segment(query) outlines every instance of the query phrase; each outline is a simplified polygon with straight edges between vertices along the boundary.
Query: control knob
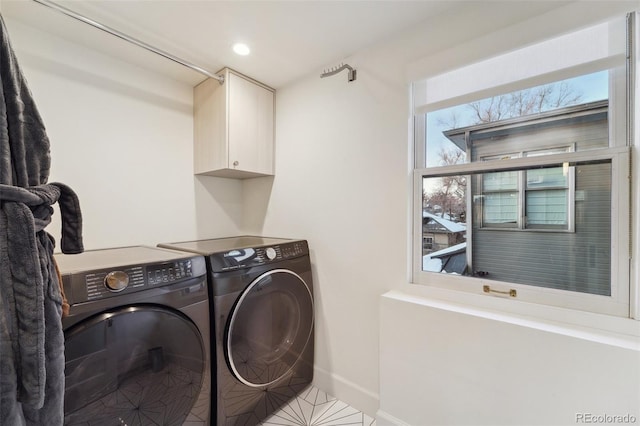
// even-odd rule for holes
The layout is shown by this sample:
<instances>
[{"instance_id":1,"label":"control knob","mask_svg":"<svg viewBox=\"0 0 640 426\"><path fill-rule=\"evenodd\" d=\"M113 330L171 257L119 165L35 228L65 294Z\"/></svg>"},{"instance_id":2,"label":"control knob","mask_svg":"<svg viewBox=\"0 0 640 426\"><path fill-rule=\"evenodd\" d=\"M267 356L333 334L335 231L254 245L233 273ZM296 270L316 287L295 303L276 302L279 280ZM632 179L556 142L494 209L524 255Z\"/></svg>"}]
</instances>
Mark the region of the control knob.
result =
<instances>
[{"instance_id":1,"label":"control knob","mask_svg":"<svg viewBox=\"0 0 640 426\"><path fill-rule=\"evenodd\" d=\"M268 248L267 248L265 252L268 259L271 260L275 259L277 255L276 251L274 248L270 247Z\"/></svg>"},{"instance_id":2,"label":"control knob","mask_svg":"<svg viewBox=\"0 0 640 426\"><path fill-rule=\"evenodd\" d=\"M123 271L112 271L105 276L104 282L107 289L113 292L118 292L124 290L128 286L129 282L129 277L127 273Z\"/></svg>"}]
</instances>

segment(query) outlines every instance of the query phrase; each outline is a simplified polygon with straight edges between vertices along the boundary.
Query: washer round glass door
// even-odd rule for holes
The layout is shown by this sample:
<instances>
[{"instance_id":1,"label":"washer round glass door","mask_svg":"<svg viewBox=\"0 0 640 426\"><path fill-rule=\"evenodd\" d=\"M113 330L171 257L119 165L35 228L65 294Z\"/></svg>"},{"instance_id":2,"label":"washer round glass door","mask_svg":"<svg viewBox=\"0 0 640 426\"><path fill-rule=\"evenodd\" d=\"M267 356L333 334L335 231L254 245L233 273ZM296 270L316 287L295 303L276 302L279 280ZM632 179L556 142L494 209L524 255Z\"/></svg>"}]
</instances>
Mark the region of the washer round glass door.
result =
<instances>
[{"instance_id":1,"label":"washer round glass door","mask_svg":"<svg viewBox=\"0 0 640 426\"><path fill-rule=\"evenodd\" d=\"M310 289L300 276L288 269L275 269L258 276L241 294L230 314L226 338L226 356L232 371L236 378L247 386L262 387L272 384L288 374L302 354L309 341L313 328L313 299Z\"/></svg>"},{"instance_id":2,"label":"washer round glass door","mask_svg":"<svg viewBox=\"0 0 640 426\"><path fill-rule=\"evenodd\" d=\"M75 325L65 332L66 381L65 392L65 424L94 424L161 425L182 426L202 391L206 360L202 338L196 326L179 312L155 306L129 306L105 312Z\"/></svg>"}]
</instances>

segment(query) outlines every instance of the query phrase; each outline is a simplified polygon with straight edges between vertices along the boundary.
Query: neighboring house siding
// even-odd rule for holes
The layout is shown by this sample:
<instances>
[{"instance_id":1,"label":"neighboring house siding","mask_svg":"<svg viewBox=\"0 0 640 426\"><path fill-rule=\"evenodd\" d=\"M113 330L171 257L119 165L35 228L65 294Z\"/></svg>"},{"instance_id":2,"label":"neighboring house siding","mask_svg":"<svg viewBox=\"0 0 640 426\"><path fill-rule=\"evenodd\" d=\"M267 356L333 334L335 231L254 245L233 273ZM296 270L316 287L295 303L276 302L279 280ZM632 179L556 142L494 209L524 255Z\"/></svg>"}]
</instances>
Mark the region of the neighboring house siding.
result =
<instances>
[{"instance_id":1,"label":"neighboring house siding","mask_svg":"<svg viewBox=\"0 0 640 426\"><path fill-rule=\"evenodd\" d=\"M589 115L567 118L553 122L536 124L531 126L525 126L521 129L508 127L501 131L497 131L472 133L471 137L472 149L472 161L477 161L483 157L526 151L548 149L575 145L575 150L578 151L609 146L608 135L607 112L605 106L605 111Z\"/></svg>"},{"instance_id":2,"label":"neighboring house siding","mask_svg":"<svg viewBox=\"0 0 640 426\"><path fill-rule=\"evenodd\" d=\"M610 201L611 183L610 164L596 164L576 167L575 232L548 232L513 230L493 230L478 228L474 223L472 268L474 272L480 271L489 272L485 278L604 295L610 295L610 281L611 261L610 252L602 247L610 247L611 223ZM604 180L602 176L610 176Z\"/></svg>"},{"instance_id":3,"label":"neighboring house siding","mask_svg":"<svg viewBox=\"0 0 640 426\"><path fill-rule=\"evenodd\" d=\"M460 233L448 233L445 231L441 232L433 231L426 231L422 234L424 239L429 238L433 239L432 240L430 248L425 247L425 254L441 250L460 243L465 241L464 234Z\"/></svg>"}]
</instances>

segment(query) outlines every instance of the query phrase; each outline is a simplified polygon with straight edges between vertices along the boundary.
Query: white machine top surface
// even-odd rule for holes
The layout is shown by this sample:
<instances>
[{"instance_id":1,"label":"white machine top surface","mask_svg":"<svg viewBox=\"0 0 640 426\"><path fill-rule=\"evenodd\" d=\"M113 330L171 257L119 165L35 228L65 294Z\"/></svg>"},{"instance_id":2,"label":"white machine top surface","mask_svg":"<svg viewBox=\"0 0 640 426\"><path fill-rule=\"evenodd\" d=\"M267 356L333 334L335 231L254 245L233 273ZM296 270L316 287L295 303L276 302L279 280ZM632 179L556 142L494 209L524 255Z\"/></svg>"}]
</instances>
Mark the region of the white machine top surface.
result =
<instances>
[{"instance_id":1,"label":"white machine top surface","mask_svg":"<svg viewBox=\"0 0 640 426\"><path fill-rule=\"evenodd\" d=\"M132 246L128 247L124 247L93 250L89 250L79 254L70 255L62 254L54 254L55 259L62 274L69 274L93 270L124 266L157 262L162 262L185 258L193 257L193 254L160 248L145 246Z\"/></svg>"},{"instance_id":2,"label":"white machine top surface","mask_svg":"<svg viewBox=\"0 0 640 426\"><path fill-rule=\"evenodd\" d=\"M224 252L236 249L242 249L260 247L287 243L297 240L287 239L250 236L235 237L212 239L184 242L158 244L161 247L178 250L182 250L204 255Z\"/></svg>"}]
</instances>

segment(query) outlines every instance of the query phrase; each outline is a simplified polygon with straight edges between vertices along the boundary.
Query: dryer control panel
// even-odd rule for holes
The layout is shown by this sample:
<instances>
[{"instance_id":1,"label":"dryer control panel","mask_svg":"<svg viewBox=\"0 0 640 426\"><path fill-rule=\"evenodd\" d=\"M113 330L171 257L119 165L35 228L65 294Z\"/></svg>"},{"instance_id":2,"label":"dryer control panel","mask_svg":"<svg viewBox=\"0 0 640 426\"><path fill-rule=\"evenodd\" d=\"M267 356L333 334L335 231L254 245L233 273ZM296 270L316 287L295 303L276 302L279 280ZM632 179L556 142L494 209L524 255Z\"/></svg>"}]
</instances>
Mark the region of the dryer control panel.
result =
<instances>
[{"instance_id":1,"label":"dryer control panel","mask_svg":"<svg viewBox=\"0 0 640 426\"><path fill-rule=\"evenodd\" d=\"M286 243L259 247L235 249L219 253L214 253L209 256L210 265L213 272L223 272L252 267L302 256L309 254L307 240L298 240Z\"/></svg>"},{"instance_id":2,"label":"dryer control panel","mask_svg":"<svg viewBox=\"0 0 640 426\"><path fill-rule=\"evenodd\" d=\"M187 279L205 275L204 259L200 257L173 260L165 262L125 266L114 268L88 271L84 273L63 276L65 291L70 304L92 301L153 288L177 283Z\"/></svg>"}]
</instances>

